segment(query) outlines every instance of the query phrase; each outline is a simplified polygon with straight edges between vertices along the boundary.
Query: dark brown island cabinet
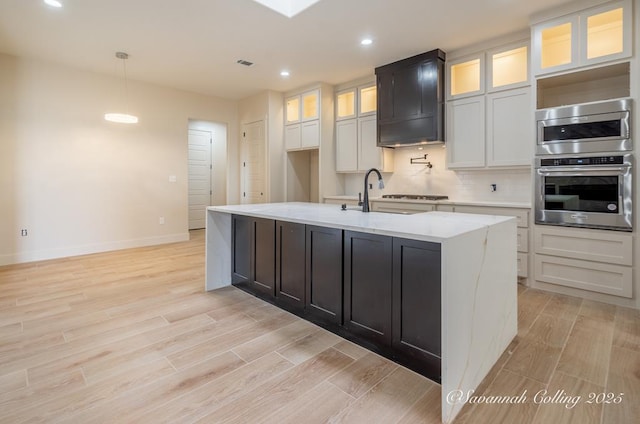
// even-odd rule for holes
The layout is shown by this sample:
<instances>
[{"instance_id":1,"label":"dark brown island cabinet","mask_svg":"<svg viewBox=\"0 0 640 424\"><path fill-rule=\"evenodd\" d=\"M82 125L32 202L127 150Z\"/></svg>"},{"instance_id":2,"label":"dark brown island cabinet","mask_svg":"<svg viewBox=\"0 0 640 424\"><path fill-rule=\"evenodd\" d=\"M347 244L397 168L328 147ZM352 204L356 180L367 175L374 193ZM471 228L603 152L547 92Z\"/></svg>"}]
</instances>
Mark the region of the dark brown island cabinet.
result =
<instances>
[{"instance_id":1,"label":"dark brown island cabinet","mask_svg":"<svg viewBox=\"0 0 640 424\"><path fill-rule=\"evenodd\" d=\"M441 377L441 304L440 299L441 281L440 244L304 224L233 215L232 220L232 280L234 285L265 300L410 368L438 382Z\"/></svg>"},{"instance_id":2,"label":"dark brown island cabinet","mask_svg":"<svg viewBox=\"0 0 640 424\"><path fill-rule=\"evenodd\" d=\"M232 222L234 238L232 257L232 283L243 286L253 293L272 297L275 287L275 224L273 220L234 215Z\"/></svg>"}]
</instances>

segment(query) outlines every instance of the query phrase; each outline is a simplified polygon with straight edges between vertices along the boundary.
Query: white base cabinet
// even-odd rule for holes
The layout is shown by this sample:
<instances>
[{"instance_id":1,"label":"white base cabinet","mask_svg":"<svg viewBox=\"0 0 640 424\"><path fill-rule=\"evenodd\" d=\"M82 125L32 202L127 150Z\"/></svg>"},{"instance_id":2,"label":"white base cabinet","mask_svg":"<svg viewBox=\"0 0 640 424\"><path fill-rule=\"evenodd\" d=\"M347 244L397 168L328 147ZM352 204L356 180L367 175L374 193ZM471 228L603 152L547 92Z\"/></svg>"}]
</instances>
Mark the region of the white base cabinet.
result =
<instances>
[{"instance_id":1,"label":"white base cabinet","mask_svg":"<svg viewBox=\"0 0 640 424\"><path fill-rule=\"evenodd\" d=\"M383 212L399 214L411 214L434 211L436 210L436 204L418 203L405 203L382 201L371 201L371 210L375 212Z\"/></svg>"},{"instance_id":2,"label":"white base cabinet","mask_svg":"<svg viewBox=\"0 0 640 424\"><path fill-rule=\"evenodd\" d=\"M534 231L535 265L534 274L537 281L624 297L632 298L633 235L610 231L537 225Z\"/></svg>"}]
</instances>

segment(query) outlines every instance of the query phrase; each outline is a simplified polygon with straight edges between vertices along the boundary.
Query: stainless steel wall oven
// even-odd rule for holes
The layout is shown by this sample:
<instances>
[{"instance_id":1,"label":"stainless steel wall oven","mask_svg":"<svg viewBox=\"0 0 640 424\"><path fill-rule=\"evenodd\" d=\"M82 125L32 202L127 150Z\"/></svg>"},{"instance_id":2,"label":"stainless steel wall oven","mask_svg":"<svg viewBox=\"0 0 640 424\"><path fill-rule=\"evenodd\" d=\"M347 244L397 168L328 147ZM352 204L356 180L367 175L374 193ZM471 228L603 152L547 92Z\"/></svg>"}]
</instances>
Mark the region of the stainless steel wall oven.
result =
<instances>
[{"instance_id":1,"label":"stainless steel wall oven","mask_svg":"<svg viewBox=\"0 0 640 424\"><path fill-rule=\"evenodd\" d=\"M536 111L537 142L536 155L574 154L628 151L632 150L631 131L632 99L625 98L600 102L589 103L543 109Z\"/></svg>"},{"instance_id":2,"label":"stainless steel wall oven","mask_svg":"<svg viewBox=\"0 0 640 424\"><path fill-rule=\"evenodd\" d=\"M544 224L631 231L633 219L632 190L633 158L631 154L613 154L596 156L548 156L537 157L535 163L535 223Z\"/></svg>"}]
</instances>

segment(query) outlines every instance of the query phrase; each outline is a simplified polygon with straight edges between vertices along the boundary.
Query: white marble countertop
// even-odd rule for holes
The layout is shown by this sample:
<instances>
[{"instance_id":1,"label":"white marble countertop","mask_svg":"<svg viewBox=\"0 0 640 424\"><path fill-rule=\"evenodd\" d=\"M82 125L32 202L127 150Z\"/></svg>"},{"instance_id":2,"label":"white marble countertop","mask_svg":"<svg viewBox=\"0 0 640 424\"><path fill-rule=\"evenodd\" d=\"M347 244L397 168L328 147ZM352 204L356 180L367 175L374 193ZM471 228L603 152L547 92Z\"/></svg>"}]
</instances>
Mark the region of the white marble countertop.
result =
<instances>
[{"instance_id":1,"label":"white marble countertop","mask_svg":"<svg viewBox=\"0 0 640 424\"><path fill-rule=\"evenodd\" d=\"M526 209L531 209L531 204L522 202L478 201L458 201L454 199L440 200L436 201L432 200L404 199L400 199L376 197L371 197L369 201L374 201L396 203L407 203L430 204L456 205L467 206L496 207ZM358 200L358 195L335 195L333 196L325 196L325 199L340 200Z\"/></svg>"},{"instance_id":2,"label":"white marble countertop","mask_svg":"<svg viewBox=\"0 0 640 424\"><path fill-rule=\"evenodd\" d=\"M403 215L374 212L364 213L354 208L343 211L338 205L294 202L295 203L282 203L214 206L207 209L213 211L271 219L357 231L434 242L441 242L454 237L510 220L516 220L512 217L442 212L428 212L409 215Z\"/></svg>"}]
</instances>

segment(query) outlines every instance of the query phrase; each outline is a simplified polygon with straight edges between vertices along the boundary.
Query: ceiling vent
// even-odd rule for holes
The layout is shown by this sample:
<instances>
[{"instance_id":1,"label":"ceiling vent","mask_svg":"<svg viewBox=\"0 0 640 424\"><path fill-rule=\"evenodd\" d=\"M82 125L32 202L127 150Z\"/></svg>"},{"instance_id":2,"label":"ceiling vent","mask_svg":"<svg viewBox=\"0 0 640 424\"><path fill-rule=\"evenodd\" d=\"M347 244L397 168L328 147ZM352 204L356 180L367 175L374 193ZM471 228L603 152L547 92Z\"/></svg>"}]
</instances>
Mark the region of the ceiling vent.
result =
<instances>
[{"instance_id":1,"label":"ceiling vent","mask_svg":"<svg viewBox=\"0 0 640 424\"><path fill-rule=\"evenodd\" d=\"M236 61L238 62L237 63L248 67L253 65L255 63L241 59Z\"/></svg>"}]
</instances>

